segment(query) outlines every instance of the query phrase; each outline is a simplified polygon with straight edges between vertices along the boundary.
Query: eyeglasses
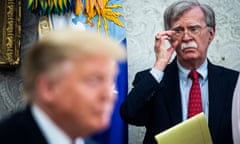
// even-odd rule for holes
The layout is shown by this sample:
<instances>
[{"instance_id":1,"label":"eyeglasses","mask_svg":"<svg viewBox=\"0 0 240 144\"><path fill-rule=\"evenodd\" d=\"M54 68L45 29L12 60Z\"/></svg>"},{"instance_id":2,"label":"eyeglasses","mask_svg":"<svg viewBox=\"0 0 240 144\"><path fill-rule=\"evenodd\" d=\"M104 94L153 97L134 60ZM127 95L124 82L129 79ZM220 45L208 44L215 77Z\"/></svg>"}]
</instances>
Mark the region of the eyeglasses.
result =
<instances>
[{"instance_id":1,"label":"eyeglasses","mask_svg":"<svg viewBox=\"0 0 240 144\"><path fill-rule=\"evenodd\" d=\"M187 33L191 36L198 36L200 35L202 30L207 27L208 27L207 25L203 27L202 27L199 25L195 25L191 26L188 26L187 29ZM182 38L183 37L185 33L185 29L182 27L178 27L170 29L176 32L175 33L174 37L178 39Z\"/></svg>"}]
</instances>

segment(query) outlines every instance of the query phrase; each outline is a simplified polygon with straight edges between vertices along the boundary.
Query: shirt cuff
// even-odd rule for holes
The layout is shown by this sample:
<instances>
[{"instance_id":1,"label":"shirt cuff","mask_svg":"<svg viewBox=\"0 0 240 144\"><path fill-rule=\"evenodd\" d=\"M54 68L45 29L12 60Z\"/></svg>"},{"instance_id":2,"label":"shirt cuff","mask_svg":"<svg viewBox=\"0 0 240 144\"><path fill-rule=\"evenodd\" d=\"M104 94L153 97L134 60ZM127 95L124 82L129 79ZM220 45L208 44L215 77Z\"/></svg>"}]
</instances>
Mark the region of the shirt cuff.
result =
<instances>
[{"instance_id":1,"label":"shirt cuff","mask_svg":"<svg viewBox=\"0 0 240 144\"><path fill-rule=\"evenodd\" d=\"M164 74L165 73L155 68L152 68L150 71L150 72L154 78L158 83L160 83L163 77Z\"/></svg>"}]
</instances>

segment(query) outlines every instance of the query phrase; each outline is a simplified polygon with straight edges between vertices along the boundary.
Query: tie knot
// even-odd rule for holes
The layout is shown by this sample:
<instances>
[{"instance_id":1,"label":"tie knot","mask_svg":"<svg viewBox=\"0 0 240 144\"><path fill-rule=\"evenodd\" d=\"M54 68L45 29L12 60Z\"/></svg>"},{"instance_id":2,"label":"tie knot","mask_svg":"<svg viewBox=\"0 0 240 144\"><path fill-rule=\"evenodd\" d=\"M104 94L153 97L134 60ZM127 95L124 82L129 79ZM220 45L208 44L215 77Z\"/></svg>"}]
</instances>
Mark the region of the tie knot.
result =
<instances>
[{"instance_id":1,"label":"tie knot","mask_svg":"<svg viewBox=\"0 0 240 144\"><path fill-rule=\"evenodd\" d=\"M194 80L197 80L199 77L199 73L195 70L193 70L189 73L189 77Z\"/></svg>"}]
</instances>

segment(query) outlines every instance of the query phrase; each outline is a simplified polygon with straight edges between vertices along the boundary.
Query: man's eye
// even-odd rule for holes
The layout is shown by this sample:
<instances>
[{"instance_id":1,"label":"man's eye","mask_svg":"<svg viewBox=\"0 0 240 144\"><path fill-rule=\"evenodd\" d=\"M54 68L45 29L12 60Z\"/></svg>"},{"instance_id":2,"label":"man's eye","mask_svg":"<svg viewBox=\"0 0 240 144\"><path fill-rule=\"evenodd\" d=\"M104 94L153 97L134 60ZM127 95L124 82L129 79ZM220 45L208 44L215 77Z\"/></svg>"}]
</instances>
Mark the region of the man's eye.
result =
<instances>
[{"instance_id":1,"label":"man's eye","mask_svg":"<svg viewBox=\"0 0 240 144\"><path fill-rule=\"evenodd\" d=\"M177 28L173 29L177 34L183 33L184 30L180 28Z\"/></svg>"},{"instance_id":2,"label":"man's eye","mask_svg":"<svg viewBox=\"0 0 240 144\"><path fill-rule=\"evenodd\" d=\"M96 86L100 84L101 83L101 79L97 78L89 78L85 80L86 84L93 86Z\"/></svg>"},{"instance_id":3,"label":"man's eye","mask_svg":"<svg viewBox=\"0 0 240 144\"><path fill-rule=\"evenodd\" d=\"M189 30L193 32L194 32L198 31L200 27L196 26L193 26L189 27Z\"/></svg>"}]
</instances>

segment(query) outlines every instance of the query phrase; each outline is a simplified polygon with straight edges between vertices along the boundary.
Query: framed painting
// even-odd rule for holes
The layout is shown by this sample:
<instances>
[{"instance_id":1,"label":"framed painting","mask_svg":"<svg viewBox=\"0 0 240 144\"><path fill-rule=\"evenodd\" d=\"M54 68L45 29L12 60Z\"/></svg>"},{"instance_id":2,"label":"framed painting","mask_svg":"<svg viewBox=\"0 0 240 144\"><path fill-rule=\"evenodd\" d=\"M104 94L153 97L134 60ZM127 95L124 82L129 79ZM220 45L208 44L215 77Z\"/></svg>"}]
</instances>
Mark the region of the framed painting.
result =
<instances>
[{"instance_id":1,"label":"framed painting","mask_svg":"<svg viewBox=\"0 0 240 144\"><path fill-rule=\"evenodd\" d=\"M0 68L3 69L9 69L16 68L20 63L20 52L21 32L21 11L22 1L20 0L1 0L0 5L1 9L0 14Z\"/></svg>"}]
</instances>

